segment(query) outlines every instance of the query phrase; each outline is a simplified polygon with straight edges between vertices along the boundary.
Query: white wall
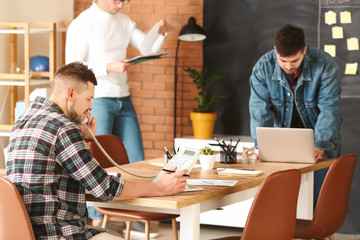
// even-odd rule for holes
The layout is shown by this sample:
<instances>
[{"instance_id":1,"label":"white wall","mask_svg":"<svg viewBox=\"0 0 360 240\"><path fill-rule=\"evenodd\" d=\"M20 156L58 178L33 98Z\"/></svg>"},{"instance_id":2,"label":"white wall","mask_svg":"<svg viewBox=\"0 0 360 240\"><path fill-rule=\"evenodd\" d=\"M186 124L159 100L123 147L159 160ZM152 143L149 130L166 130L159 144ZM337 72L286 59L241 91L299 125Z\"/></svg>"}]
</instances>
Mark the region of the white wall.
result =
<instances>
[{"instance_id":1,"label":"white wall","mask_svg":"<svg viewBox=\"0 0 360 240\"><path fill-rule=\"evenodd\" d=\"M73 19L73 13L74 5L73 0L0 0L0 22L55 22L68 21ZM9 35L0 34L0 73L8 72L9 66L8 62L9 60ZM48 55L48 46L46 37L40 35L38 36L32 36L30 40L30 56L39 55ZM9 100L6 95L8 87L6 86L0 86L0 114L3 107L2 115L0 117L0 124L9 124ZM2 154L2 148L7 146L8 138L6 137L0 137L0 168L4 168L4 162ZM19 52L18 57L20 67L21 65L23 54L20 53L23 48L22 37L19 36L18 43L18 48ZM60 47L58 43L57 63L60 59ZM59 44L61 34L57 34L57 39ZM24 90L21 88L20 92Z\"/></svg>"}]
</instances>

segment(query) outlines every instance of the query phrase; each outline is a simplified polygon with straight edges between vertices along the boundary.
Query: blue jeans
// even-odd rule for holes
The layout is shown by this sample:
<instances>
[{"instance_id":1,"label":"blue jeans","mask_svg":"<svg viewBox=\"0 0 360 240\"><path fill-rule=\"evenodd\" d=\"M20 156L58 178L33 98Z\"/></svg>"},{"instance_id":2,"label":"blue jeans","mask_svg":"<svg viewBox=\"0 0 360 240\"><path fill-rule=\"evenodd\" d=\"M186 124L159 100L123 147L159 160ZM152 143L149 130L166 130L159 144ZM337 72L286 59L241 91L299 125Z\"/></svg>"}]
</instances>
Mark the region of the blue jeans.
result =
<instances>
[{"instance_id":1,"label":"blue jeans","mask_svg":"<svg viewBox=\"0 0 360 240\"><path fill-rule=\"evenodd\" d=\"M141 133L138 121L135 110L132 103L130 96L126 97L120 98L96 98L92 100L93 109L91 112L97 120L97 130L96 135L112 134L118 136L122 141L125 147L130 163L132 163L144 160L144 151Z\"/></svg>"},{"instance_id":2,"label":"blue jeans","mask_svg":"<svg viewBox=\"0 0 360 240\"><path fill-rule=\"evenodd\" d=\"M326 169L322 169L314 171L314 196L313 209L314 211L317 203L317 202L320 191L324 180L329 169L330 168L324 168Z\"/></svg>"},{"instance_id":3,"label":"blue jeans","mask_svg":"<svg viewBox=\"0 0 360 240\"><path fill-rule=\"evenodd\" d=\"M144 160L144 151L141 133L137 117L130 96L119 98L94 98L92 101L93 109L91 112L97 120L97 130L96 135L112 134L118 136L122 141L125 147L130 163L132 163ZM100 218L104 216L99 213L92 207L88 207L88 213L90 218Z\"/></svg>"}]
</instances>

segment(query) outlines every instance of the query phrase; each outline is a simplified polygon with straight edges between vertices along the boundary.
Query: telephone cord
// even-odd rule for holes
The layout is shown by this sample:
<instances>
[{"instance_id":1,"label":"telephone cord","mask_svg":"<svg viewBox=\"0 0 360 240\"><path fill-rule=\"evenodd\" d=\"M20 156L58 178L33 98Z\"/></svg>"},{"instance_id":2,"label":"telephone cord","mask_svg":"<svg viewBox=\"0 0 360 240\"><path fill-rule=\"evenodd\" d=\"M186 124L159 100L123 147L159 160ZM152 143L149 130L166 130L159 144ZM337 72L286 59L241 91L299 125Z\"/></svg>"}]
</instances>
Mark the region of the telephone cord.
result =
<instances>
[{"instance_id":1,"label":"telephone cord","mask_svg":"<svg viewBox=\"0 0 360 240\"><path fill-rule=\"evenodd\" d=\"M121 170L131 175L142 178L153 178L157 176L157 174L153 175L144 175L135 173L128 170L127 170L115 162L108 154L98 141L95 136L87 125L85 124L86 127L91 136L96 144L109 161L115 166Z\"/></svg>"}]
</instances>

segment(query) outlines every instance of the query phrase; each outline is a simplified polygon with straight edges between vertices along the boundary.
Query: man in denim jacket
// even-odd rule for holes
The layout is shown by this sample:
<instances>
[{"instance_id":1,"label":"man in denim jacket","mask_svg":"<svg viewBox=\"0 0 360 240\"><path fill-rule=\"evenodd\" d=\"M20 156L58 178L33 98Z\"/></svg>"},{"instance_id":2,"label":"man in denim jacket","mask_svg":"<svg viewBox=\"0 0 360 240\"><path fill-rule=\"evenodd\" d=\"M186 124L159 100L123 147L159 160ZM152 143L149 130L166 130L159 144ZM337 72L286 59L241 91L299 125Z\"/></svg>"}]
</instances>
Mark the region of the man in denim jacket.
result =
<instances>
[{"instance_id":1,"label":"man in denim jacket","mask_svg":"<svg viewBox=\"0 0 360 240\"><path fill-rule=\"evenodd\" d=\"M250 80L251 94L249 104L251 120L251 136L256 140L256 127L274 127L313 128L315 138L315 155L317 161L323 158L338 158L340 153L340 132L342 120L340 92L341 88L339 70L338 66L331 56L325 52L305 45L304 33L302 29L291 25L285 25L276 33L274 49L261 57L255 65ZM316 201L323 180L328 169L315 171L314 196Z\"/></svg>"}]
</instances>

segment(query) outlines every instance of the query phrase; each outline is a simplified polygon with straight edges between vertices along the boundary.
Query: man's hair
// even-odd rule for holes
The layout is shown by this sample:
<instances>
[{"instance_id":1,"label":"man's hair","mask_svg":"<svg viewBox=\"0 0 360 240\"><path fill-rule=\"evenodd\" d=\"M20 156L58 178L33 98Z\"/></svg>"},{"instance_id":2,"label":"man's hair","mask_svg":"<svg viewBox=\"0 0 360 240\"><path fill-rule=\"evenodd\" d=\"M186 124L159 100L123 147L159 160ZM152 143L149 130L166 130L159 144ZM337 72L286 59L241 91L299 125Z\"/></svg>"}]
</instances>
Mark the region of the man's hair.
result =
<instances>
[{"instance_id":1,"label":"man's hair","mask_svg":"<svg viewBox=\"0 0 360 240\"><path fill-rule=\"evenodd\" d=\"M65 79L73 81L78 83L82 83L87 84L87 82L90 82L97 86L97 81L95 76L92 70L90 69L85 65L79 62L73 62L71 63L63 66L57 69L57 70L54 77L55 80L54 85L58 83L56 82L61 79Z\"/></svg>"},{"instance_id":2,"label":"man's hair","mask_svg":"<svg viewBox=\"0 0 360 240\"><path fill-rule=\"evenodd\" d=\"M285 57L294 55L301 51L305 48L305 37L303 29L294 26L289 24L287 24L280 28L277 32L275 38L275 47L278 54Z\"/></svg>"}]
</instances>

